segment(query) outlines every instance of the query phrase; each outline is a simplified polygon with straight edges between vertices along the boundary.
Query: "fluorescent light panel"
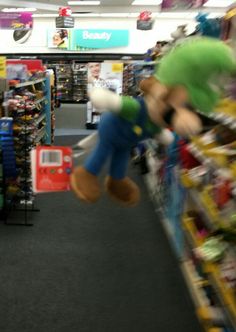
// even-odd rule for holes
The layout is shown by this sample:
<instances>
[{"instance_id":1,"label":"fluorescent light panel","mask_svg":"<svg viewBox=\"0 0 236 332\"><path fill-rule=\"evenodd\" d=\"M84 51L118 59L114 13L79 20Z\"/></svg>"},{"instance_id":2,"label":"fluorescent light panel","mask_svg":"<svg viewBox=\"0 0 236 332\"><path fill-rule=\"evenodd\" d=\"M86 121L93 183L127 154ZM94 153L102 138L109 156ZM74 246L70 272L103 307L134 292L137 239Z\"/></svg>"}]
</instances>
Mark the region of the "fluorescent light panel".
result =
<instances>
[{"instance_id":1,"label":"fluorescent light panel","mask_svg":"<svg viewBox=\"0 0 236 332\"><path fill-rule=\"evenodd\" d=\"M212 7L221 8L226 8L233 4L236 1L234 0L208 0L204 5L204 7L209 7L214 8Z\"/></svg>"},{"instance_id":2,"label":"fluorescent light panel","mask_svg":"<svg viewBox=\"0 0 236 332\"><path fill-rule=\"evenodd\" d=\"M84 5L88 6L91 5L100 5L100 1L96 1L98 0L94 1L68 1L68 5L79 5L77 6Z\"/></svg>"},{"instance_id":3,"label":"fluorescent light panel","mask_svg":"<svg viewBox=\"0 0 236 332\"><path fill-rule=\"evenodd\" d=\"M141 14L139 13L129 13L125 12L127 13L103 13L99 15L102 17L122 17L120 18L125 17L137 17Z\"/></svg>"},{"instance_id":4,"label":"fluorescent light panel","mask_svg":"<svg viewBox=\"0 0 236 332\"><path fill-rule=\"evenodd\" d=\"M49 18L58 17L58 14L33 14L32 16L37 18L48 17Z\"/></svg>"},{"instance_id":5,"label":"fluorescent light panel","mask_svg":"<svg viewBox=\"0 0 236 332\"><path fill-rule=\"evenodd\" d=\"M161 4L162 2L162 0L134 0L132 3L132 5L143 6L155 6L155 5L157 6Z\"/></svg>"},{"instance_id":6,"label":"fluorescent light panel","mask_svg":"<svg viewBox=\"0 0 236 332\"><path fill-rule=\"evenodd\" d=\"M84 14L73 14L72 12L72 17L78 17L82 18L85 17L83 18L88 17L100 17L100 14L98 13Z\"/></svg>"},{"instance_id":7,"label":"fluorescent light panel","mask_svg":"<svg viewBox=\"0 0 236 332\"><path fill-rule=\"evenodd\" d=\"M33 12L37 10L36 8L5 8L0 11L4 12Z\"/></svg>"}]
</instances>

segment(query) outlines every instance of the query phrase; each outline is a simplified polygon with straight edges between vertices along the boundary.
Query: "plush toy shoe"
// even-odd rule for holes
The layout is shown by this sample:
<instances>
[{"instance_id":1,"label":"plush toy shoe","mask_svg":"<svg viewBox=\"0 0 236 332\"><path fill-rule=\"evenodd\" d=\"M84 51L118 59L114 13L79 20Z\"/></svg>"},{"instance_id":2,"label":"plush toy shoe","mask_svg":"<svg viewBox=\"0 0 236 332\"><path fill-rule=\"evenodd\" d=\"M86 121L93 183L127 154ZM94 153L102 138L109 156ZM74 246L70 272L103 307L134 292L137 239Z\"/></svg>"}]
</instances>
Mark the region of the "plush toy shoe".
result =
<instances>
[{"instance_id":1,"label":"plush toy shoe","mask_svg":"<svg viewBox=\"0 0 236 332\"><path fill-rule=\"evenodd\" d=\"M84 201L89 203L93 203L97 201L100 197L101 195L101 191L97 176L94 175L87 171L84 167L80 166L80 167L75 168L72 174L71 173L70 181L71 187L72 189L79 198Z\"/></svg>"},{"instance_id":2,"label":"plush toy shoe","mask_svg":"<svg viewBox=\"0 0 236 332\"><path fill-rule=\"evenodd\" d=\"M116 180L109 176L106 179L105 184L107 191L113 199L127 206L136 206L140 199L140 191L138 187L130 178L126 177L125 178L120 180Z\"/></svg>"}]
</instances>

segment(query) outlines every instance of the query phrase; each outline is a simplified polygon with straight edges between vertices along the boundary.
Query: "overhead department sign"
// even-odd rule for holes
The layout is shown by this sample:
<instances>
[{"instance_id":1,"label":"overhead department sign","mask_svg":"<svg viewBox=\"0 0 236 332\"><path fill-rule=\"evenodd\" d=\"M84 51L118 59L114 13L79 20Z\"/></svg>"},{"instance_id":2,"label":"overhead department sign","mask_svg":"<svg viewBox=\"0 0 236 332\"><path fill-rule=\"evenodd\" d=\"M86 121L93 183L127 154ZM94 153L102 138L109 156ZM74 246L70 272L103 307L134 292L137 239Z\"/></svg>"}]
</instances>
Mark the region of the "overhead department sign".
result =
<instances>
[{"instance_id":1,"label":"overhead department sign","mask_svg":"<svg viewBox=\"0 0 236 332\"><path fill-rule=\"evenodd\" d=\"M81 50L102 49L120 47L124 47L129 45L129 30L106 30L98 29L100 30L94 29L68 29L67 39L68 37L67 46L67 50ZM54 47L51 41L52 31L50 31L48 37L48 47Z\"/></svg>"}]
</instances>

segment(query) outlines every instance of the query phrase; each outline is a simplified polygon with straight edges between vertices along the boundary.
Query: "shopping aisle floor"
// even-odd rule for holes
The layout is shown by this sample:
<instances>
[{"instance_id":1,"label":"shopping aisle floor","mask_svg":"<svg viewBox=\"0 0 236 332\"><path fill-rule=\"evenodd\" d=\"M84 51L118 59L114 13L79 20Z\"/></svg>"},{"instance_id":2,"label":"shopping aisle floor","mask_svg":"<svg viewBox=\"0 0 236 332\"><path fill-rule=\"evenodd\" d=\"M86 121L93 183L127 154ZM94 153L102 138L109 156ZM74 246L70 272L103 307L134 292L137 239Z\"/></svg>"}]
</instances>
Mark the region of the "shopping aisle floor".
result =
<instances>
[{"instance_id":1,"label":"shopping aisle floor","mask_svg":"<svg viewBox=\"0 0 236 332\"><path fill-rule=\"evenodd\" d=\"M130 174L140 185L142 192L142 203L134 209L122 208L105 196L96 204L90 206L77 200L72 193L39 194L37 201L40 212L33 215L34 227L7 226L0 224L0 250L1 254L0 285L0 332L7 332L197 332L201 330L193 314L194 310L176 261L151 203L141 178L136 170L131 169ZM77 138L68 136L57 139L58 144L72 145Z\"/></svg>"},{"instance_id":2,"label":"shopping aisle floor","mask_svg":"<svg viewBox=\"0 0 236 332\"><path fill-rule=\"evenodd\" d=\"M87 105L85 104L61 104L61 107L56 109L55 113L56 119L55 123L56 127L56 135L86 135L89 131L85 128L86 123L86 119Z\"/></svg>"}]
</instances>

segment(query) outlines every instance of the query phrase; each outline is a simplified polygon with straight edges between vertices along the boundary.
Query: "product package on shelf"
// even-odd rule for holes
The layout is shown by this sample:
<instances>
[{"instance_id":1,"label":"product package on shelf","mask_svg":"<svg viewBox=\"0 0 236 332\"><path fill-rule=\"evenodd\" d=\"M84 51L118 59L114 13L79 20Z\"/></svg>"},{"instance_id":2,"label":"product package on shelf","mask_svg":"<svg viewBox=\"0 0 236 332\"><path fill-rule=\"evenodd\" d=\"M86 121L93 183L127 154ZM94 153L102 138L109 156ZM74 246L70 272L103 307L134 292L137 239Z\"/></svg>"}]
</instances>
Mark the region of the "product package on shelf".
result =
<instances>
[{"instance_id":1,"label":"product package on shelf","mask_svg":"<svg viewBox=\"0 0 236 332\"><path fill-rule=\"evenodd\" d=\"M45 77L45 69L43 65L41 60L25 60L14 59L10 60L7 60L7 77L9 85L14 85L24 83L30 81L35 81L46 78Z\"/></svg>"},{"instance_id":2,"label":"product package on shelf","mask_svg":"<svg viewBox=\"0 0 236 332\"><path fill-rule=\"evenodd\" d=\"M128 64L124 64L123 79L123 95L134 96L135 96L136 92L135 82L134 73L134 67L132 63L126 63Z\"/></svg>"}]
</instances>

